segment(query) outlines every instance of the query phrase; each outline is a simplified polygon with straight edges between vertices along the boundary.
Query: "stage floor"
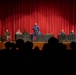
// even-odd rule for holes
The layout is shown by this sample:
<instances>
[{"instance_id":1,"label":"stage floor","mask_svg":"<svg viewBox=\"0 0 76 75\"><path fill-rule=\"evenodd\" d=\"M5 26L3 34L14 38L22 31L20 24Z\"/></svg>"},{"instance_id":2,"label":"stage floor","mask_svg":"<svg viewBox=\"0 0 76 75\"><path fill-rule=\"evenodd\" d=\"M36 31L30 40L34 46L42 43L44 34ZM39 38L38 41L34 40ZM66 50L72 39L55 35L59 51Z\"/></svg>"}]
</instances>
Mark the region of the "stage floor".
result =
<instances>
[{"instance_id":1,"label":"stage floor","mask_svg":"<svg viewBox=\"0 0 76 75\"><path fill-rule=\"evenodd\" d=\"M37 45L41 51L43 46L43 45L48 42L33 42L33 50ZM5 48L5 42L0 42L0 50ZM67 47L67 49L71 49L70 46L70 42L63 42L63 45L64 43Z\"/></svg>"}]
</instances>

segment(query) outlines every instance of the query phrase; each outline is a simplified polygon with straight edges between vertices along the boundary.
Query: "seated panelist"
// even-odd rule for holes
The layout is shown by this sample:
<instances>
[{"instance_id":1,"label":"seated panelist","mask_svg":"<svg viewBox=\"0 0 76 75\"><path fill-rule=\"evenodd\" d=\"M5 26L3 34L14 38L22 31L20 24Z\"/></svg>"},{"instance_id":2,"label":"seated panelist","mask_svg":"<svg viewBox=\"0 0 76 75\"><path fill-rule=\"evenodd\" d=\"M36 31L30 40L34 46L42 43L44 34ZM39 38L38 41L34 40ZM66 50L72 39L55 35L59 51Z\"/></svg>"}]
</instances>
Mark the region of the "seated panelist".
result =
<instances>
[{"instance_id":1,"label":"seated panelist","mask_svg":"<svg viewBox=\"0 0 76 75\"><path fill-rule=\"evenodd\" d=\"M16 33L16 35L22 35L21 31L19 29Z\"/></svg>"},{"instance_id":2,"label":"seated panelist","mask_svg":"<svg viewBox=\"0 0 76 75\"><path fill-rule=\"evenodd\" d=\"M26 29L24 29L23 35L28 35L28 31L27 33Z\"/></svg>"},{"instance_id":3,"label":"seated panelist","mask_svg":"<svg viewBox=\"0 0 76 75\"><path fill-rule=\"evenodd\" d=\"M74 30L72 30L69 35L74 35Z\"/></svg>"},{"instance_id":4,"label":"seated panelist","mask_svg":"<svg viewBox=\"0 0 76 75\"><path fill-rule=\"evenodd\" d=\"M62 30L59 35L66 35L66 34L63 29Z\"/></svg>"},{"instance_id":5,"label":"seated panelist","mask_svg":"<svg viewBox=\"0 0 76 75\"><path fill-rule=\"evenodd\" d=\"M7 29L4 34L4 35L6 39L4 40L9 41L11 40L11 38L10 34L8 30L8 29Z\"/></svg>"}]
</instances>

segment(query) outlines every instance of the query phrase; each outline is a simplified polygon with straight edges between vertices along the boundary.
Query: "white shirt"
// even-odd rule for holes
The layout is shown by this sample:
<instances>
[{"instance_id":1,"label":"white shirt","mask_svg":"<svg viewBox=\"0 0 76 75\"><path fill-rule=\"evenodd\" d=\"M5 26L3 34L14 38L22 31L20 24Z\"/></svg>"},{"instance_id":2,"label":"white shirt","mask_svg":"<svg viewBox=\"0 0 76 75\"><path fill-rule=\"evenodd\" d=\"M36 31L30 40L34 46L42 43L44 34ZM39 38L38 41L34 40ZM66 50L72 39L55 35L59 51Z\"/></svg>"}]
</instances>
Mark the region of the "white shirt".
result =
<instances>
[{"instance_id":1,"label":"white shirt","mask_svg":"<svg viewBox=\"0 0 76 75\"><path fill-rule=\"evenodd\" d=\"M15 33L18 35L22 35L22 33L18 31Z\"/></svg>"}]
</instances>

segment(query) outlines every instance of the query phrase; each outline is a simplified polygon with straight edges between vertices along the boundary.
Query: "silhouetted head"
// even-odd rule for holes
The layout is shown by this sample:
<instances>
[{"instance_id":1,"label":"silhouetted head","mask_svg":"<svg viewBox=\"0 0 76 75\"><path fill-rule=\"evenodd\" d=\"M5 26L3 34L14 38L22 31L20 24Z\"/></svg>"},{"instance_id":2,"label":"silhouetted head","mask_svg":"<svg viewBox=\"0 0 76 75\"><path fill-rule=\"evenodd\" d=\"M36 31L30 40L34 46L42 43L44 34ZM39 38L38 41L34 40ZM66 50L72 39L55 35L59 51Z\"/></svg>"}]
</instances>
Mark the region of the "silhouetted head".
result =
<instances>
[{"instance_id":1,"label":"silhouetted head","mask_svg":"<svg viewBox=\"0 0 76 75\"><path fill-rule=\"evenodd\" d=\"M29 41L27 41L26 44L26 48L28 49L32 49L33 45L33 43Z\"/></svg>"},{"instance_id":2,"label":"silhouetted head","mask_svg":"<svg viewBox=\"0 0 76 75\"><path fill-rule=\"evenodd\" d=\"M24 41L21 39L17 39L16 42L16 46L19 48L24 48Z\"/></svg>"},{"instance_id":3,"label":"silhouetted head","mask_svg":"<svg viewBox=\"0 0 76 75\"><path fill-rule=\"evenodd\" d=\"M51 45L55 44L58 44L59 43L58 39L54 38L56 37L52 37L48 40L48 44L53 44Z\"/></svg>"},{"instance_id":4,"label":"silhouetted head","mask_svg":"<svg viewBox=\"0 0 76 75\"><path fill-rule=\"evenodd\" d=\"M11 49L16 49L16 44L15 43L11 43Z\"/></svg>"},{"instance_id":5,"label":"silhouetted head","mask_svg":"<svg viewBox=\"0 0 76 75\"><path fill-rule=\"evenodd\" d=\"M6 42L5 44L5 48L8 49L10 49L11 45L11 43L10 42Z\"/></svg>"},{"instance_id":6,"label":"silhouetted head","mask_svg":"<svg viewBox=\"0 0 76 75\"><path fill-rule=\"evenodd\" d=\"M70 45L71 49L76 49L76 42L71 42Z\"/></svg>"}]
</instances>

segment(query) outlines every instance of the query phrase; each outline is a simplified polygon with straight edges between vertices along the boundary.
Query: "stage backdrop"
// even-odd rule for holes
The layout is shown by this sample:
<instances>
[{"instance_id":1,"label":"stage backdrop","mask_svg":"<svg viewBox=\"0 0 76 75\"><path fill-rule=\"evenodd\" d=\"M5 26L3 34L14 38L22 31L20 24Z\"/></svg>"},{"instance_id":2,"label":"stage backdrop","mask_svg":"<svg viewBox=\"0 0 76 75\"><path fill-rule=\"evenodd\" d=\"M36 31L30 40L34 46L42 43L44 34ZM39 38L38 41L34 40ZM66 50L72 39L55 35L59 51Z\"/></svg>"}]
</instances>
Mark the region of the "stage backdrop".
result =
<instances>
[{"instance_id":1,"label":"stage backdrop","mask_svg":"<svg viewBox=\"0 0 76 75\"><path fill-rule=\"evenodd\" d=\"M75 0L0 0L0 34L1 36L4 35L5 30L8 29L10 33L13 40L14 40L14 36L17 30L20 29L22 33L24 29L26 29L28 33L33 33L32 27L33 28L35 22L37 22L40 28L40 31L44 34L48 34L52 33L56 36L54 37L57 37L59 33L60 33L62 29L64 29L67 35L68 35L73 28L75 31L76 34L76 7L75 3L76 4Z\"/></svg>"}]
</instances>

